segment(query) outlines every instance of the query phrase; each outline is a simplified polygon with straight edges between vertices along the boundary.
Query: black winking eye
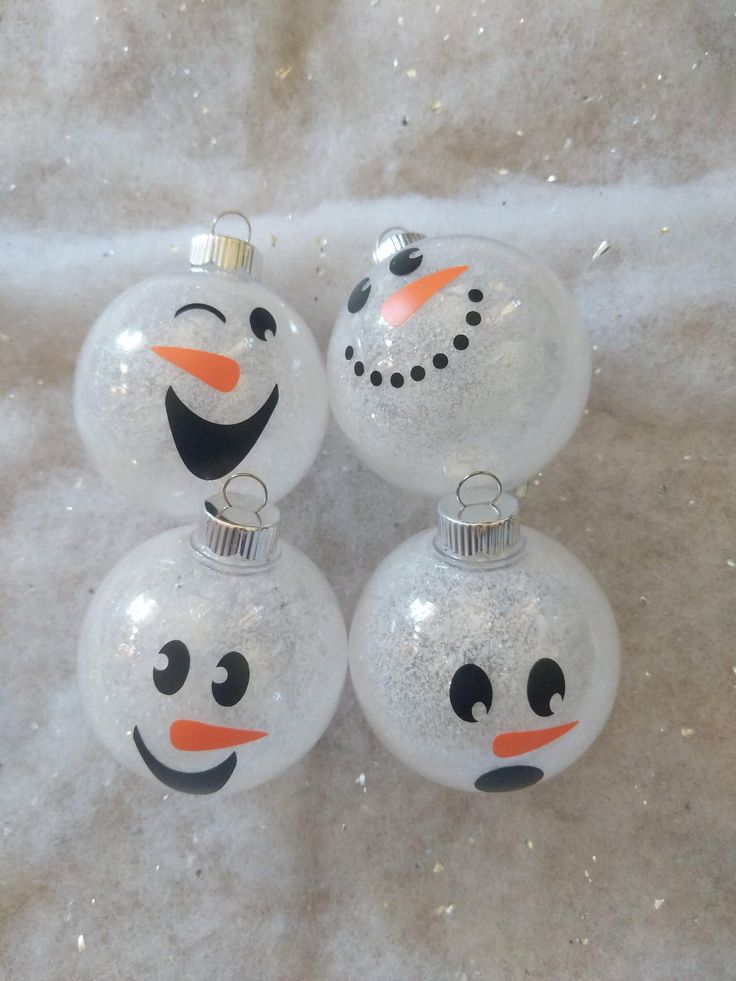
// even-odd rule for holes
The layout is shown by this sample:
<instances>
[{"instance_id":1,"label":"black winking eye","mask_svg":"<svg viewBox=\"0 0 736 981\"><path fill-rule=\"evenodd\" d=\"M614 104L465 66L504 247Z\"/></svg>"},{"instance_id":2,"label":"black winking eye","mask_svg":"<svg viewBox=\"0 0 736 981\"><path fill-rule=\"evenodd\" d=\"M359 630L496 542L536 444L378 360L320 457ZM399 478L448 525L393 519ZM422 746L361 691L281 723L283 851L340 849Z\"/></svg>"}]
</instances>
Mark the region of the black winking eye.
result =
<instances>
[{"instance_id":1,"label":"black winking eye","mask_svg":"<svg viewBox=\"0 0 736 981\"><path fill-rule=\"evenodd\" d=\"M266 341L269 334L273 337L276 337L277 327L275 319L271 313L265 308L257 307L250 313L250 325L253 333L260 341Z\"/></svg>"},{"instance_id":2,"label":"black winking eye","mask_svg":"<svg viewBox=\"0 0 736 981\"><path fill-rule=\"evenodd\" d=\"M389 269L394 275L401 276L405 276L411 274L422 264L423 256L421 252L418 248L413 247L401 251L392 258L389 264Z\"/></svg>"},{"instance_id":3,"label":"black winking eye","mask_svg":"<svg viewBox=\"0 0 736 981\"><path fill-rule=\"evenodd\" d=\"M172 695L178 692L184 684L188 675L190 667L190 656L186 646L181 640L171 640L162 647L159 653L165 655L168 663L165 668L153 668L153 679L155 687L163 694Z\"/></svg>"},{"instance_id":4,"label":"black winking eye","mask_svg":"<svg viewBox=\"0 0 736 981\"><path fill-rule=\"evenodd\" d=\"M240 652L230 651L221 658L217 666L224 668L227 672L227 678L222 682L212 682L211 688L215 700L224 707L231 707L238 703L244 695L249 683L250 673L248 662Z\"/></svg>"},{"instance_id":5,"label":"black winking eye","mask_svg":"<svg viewBox=\"0 0 736 981\"><path fill-rule=\"evenodd\" d=\"M486 713L490 711L493 695L491 682L485 671L476 664L469 663L462 666L455 673L451 682L449 696L451 705L456 715L464 721L473 723L477 721L473 715L473 708L479 702L486 708Z\"/></svg>"},{"instance_id":6,"label":"black winking eye","mask_svg":"<svg viewBox=\"0 0 736 981\"><path fill-rule=\"evenodd\" d=\"M535 713L542 717L548 717L554 714L550 704L552 697L558 694L563 700L565 695L565 681L564 674L557 662L549 658L542 658L535 663L530 672L527 685L527 696L530 706Z\"/></svg>"},{"instance_id":7,"label":"black winking eye","mask_svg":"<svg viewBox=\"0 0 736 981\"><path fill-rule=\"evenodd\" d=\"M349 313L356 313L364 307L368 300L371 289L370 279L366 277L357 284L350 295L347 305Z\"/></svg>"}]
</instances>

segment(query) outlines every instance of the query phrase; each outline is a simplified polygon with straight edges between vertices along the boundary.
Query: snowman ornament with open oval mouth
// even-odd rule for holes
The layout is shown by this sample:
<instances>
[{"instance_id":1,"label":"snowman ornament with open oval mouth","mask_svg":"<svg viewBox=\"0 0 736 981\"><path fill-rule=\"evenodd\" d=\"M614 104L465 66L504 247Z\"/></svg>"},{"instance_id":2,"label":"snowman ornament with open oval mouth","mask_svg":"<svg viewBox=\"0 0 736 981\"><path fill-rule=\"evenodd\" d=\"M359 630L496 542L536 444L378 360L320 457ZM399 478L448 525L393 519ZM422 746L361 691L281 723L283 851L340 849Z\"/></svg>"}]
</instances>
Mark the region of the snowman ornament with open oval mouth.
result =
<instances>
[{"instance_id":1,"label":"snowman ornament with open oval mouth","mask_svg":"<svg viewBox=\"0 0 736 981\"><path fill-rule=\"evenodd\" d=\"M599 735L614 704L620 669L619 638L613 614L602 590L585 566L563 546L541 533L520 525L516 498L503 492L496 476L480 472L466 476L455 493L444 496L437 506L437 528L418 533L391 552L376 569L361 595L350 632L350 671L354 690L369 723L389 750L413 770L434 781L458 789L494 793L522 789L554 776L578 759ZM470 477L490 479L498 486L494 497L469 498L464 486Z\"/></svg>"}]
</instances>

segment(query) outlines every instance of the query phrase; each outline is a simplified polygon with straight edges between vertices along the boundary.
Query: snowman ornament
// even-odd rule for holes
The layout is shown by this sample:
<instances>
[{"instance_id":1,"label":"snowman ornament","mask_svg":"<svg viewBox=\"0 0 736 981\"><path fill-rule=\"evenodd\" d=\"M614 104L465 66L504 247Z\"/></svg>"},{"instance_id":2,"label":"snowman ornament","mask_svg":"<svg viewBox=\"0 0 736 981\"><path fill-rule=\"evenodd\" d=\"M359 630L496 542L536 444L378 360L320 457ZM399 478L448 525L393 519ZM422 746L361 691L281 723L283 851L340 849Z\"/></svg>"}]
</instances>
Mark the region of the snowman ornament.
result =
<instances>
[{"instance_id":1,"label":"snowman ornament","mask_svg":"<svg viewBox=\"0 0 736 981\"><path fill-rule=\"evenodd\" d=\"M323 575L301 550L279 539L279 512L264 499L228 490L233 478L204 505L198 527L177 527L146 541L122 559L102 582L84 619L78 646L78 675L85 708L100 739L123 765L161 788L196 796L245 790L276 777L303 756L324 732L334 713L347 671L347 636L337 599Z\"/></svg>"},{"instance_id":2,"label":"snowman ornament","mask_svg":"<svg viewBox=\"0 0 736 981\"><path fill-rule=\"evenodd\" d=\"M529 787L562 771L582 755L600 733L612 708L618 684L620 661L618 632L608 600L588 570L567 549L544 534L520 525L517 499L503 492L496 476L479 471L463 479L454 494L446 495L437 506L437 528L418 533L389 554L374 572L359 601L350 632L350 673L356 696L371 727L389 750L409 767L435 782L470 792L496 793ZM471 477L483 477L497 486L492 497L485 487L466 486Z\"/></svg>"},{"instance_id":3,"label":"snowman ornament","mask_svg":"<svg viewBox=\"0 0 736 981\"><path fill-rule=\"evenodd\" d=\"M548 269L515 248L484 238L457 234L433 238L393 228L379 238L374 254L375 266L354 288L333 329L327 361L330 396L336 419L359 457L375 472L395 486L438 497L453 489L461 478L482 462L513 488L530 479L562 449L574 431L587 401L591 372L590 342L570 293Z\"/></svg>"},{"instance_id":4,"label":"snowman ornament","mask_svg":"<svg viewBox=\"0 0 736 981\"><path fill-rule=\"evenodd\" d=\"M307 325L283 299L258 281L262 257L250 242L250 223L237 212L226 212L214 220L210 232L193 237L189 271L147 279L124 292L101 314L85 340L78 362L75 381L75 415L82 439L99 472L141 506L180 520L194 520L204 497L214 492L223 480L245 465L267 477L272 498L278 501L305 475L318 453L326 429L328 406L320 351ZM239 216L248 228L246 239L218 232L218 223L229 215Z\"/></svg>"}]
</instances>

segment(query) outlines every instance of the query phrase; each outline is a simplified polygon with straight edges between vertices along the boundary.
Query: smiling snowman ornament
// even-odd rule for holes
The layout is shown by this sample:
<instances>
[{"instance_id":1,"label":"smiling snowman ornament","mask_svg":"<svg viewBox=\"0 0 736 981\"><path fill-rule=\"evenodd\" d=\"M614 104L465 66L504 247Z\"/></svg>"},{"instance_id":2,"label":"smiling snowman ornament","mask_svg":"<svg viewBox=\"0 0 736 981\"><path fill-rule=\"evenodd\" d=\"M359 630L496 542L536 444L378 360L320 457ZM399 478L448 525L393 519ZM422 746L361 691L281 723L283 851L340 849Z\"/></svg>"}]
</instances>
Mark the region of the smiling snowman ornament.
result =
<instances>
[{"instance_id":1,"label":"smiling snowman ornament","mask_svg":"<svg viewBox=\"0 0 736 981\"><path fill-rule=\"evenodd\" d=\"M395 486L438 497L454 488L462 477L482 464L500 476L506 486L515 487L530 479L562 449L576 428L587 400L591 373L591 344L570 293L549 270L515 248L486 238L454 235L432 238L393 228L380 236L374 253L375 267L354 288L333 329L326 366L334 415L359 457L375 472Z\"/></svg>"},{"instance_id":2,"label":"smiling snowman ornament","mask_svg":"<svg viewBox=\"0 0 736 981\"><path fill-rule=\"evenodd\" d=\"M338 602L325 577L299 549L278 539L279 513L268 501L227 490L231 477L222 492L207 500L198 527L177 527L147 541L123 558L102 582L85 617L78 646L78 675L84 703L95 730L114 756L125 766L163 788L197 796L244 790L276 777L303 756L324 732L334 713L347 670L347 638Z\"/></svg>"},{"instance_id":3,"label":"smiling snowman ornament","mask_svg":"<svg viewBox=\"0 0 736 981\"><path fill-rule=\"evenodd\" d=\"M78 362L75 381L75 415L82 439L99 472L140 505L184 521L196 518L201 500L243 465L267 477L273 500L279 500L299 482L316 458L326 430L328 407L322 358L308 326L286 302L259 282L260 254L250 243L250 222L237 212L226 212L214 220L210 233L194 236L188 272L150 278L125 291L101 314L85 340ZM247 223L247 240L218 232L218 222L230 214Z\"/></svg>"}]
</instances>

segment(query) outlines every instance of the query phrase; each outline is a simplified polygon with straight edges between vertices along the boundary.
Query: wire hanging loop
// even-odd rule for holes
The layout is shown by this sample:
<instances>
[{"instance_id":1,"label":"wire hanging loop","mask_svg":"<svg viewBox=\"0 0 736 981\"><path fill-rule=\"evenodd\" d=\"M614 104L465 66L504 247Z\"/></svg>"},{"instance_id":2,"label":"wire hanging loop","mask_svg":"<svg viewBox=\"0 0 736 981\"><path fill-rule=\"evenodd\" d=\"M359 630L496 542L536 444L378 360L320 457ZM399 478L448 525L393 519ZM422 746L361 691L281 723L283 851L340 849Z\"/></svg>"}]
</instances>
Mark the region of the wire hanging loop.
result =
<instances>
[{"instance_id":1,"label":"wire hanging loop","mask_svg":"<svg viewBox=\"0 0 736 981\"><path fill-rule=\"evenodd\" d=\"M502 494L503 490L502 483L496 474L486 470L475 470L464 477L458 484L456 490L456 498L463 509L475 505L485 505L493 509L500 518L501 512L496 503ZM488 478L496 484L497 488L497 492L488 500L475 501L469 502L465 500L462 495L462 490L467 481L480 476Z\"/></svg>"},{"instance_id":2,"label":"wire hanging loop","mask_svg":"<svg viewBox=\"0 0 736 981\"><path fill-rule=\"evenodd\" d=\"M259 484L263 492L263 501L258 507L254 509L254 513L261 522L260 513L268 502L268 488L264 481L255 474L248 472L239 472L230 476L225 482L222 489L222 495L226 503L225 507L221 510L220 514L224 514L225 511L234 506L227 494L228 488L233 481L244 478L250 478Z\"/></svg>"},{"instance_id":3,"label":"wire hanging loop","mask_svg":"<svg viewBox=\"0 0 736 981\"><path fill-rule=\"evenodd\" d=\"M212 235L216 234L216 227L220 220L225 217L231 215L240 217L246 224L248 231L247 237L245 240L249 245L252 235L252 227L248 218L244 213L237 210L228 210L220 213L213 219L211 226L211 233Z\"/></svg>"}]
</instances>

